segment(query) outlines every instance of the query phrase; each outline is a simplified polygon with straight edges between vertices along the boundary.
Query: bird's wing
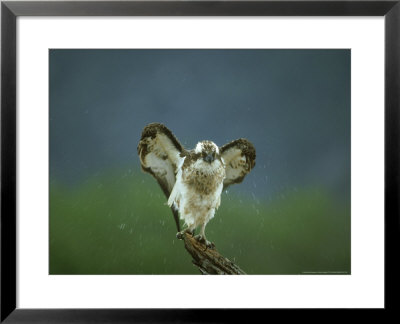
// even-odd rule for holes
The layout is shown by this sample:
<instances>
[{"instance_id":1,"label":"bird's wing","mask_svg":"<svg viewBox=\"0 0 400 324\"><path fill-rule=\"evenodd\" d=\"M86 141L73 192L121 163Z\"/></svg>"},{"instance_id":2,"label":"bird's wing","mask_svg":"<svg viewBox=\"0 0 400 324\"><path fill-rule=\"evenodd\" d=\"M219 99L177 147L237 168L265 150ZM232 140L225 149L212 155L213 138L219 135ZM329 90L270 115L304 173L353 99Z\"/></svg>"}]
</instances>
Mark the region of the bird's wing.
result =
<instances>
[{"instance_id":1,"label":"bird's wing","mask_svg":"<svg viewBox=\"0 0 400 324\"><path fill-rule=\"evenodd\" d=\"M226 177L224 180L224 189L233 184L242 182L244 178L252 169L255 165L256 153L255 149L252 143L247 140L242 138L243 139L238 139L226 144L220 148L220 152L225 164L226 173Z\"/></svg>"},{"instance_id":2,"label":"bird's wing","mask_svg":"<svg viewBox=\"0 0 400 324\"><path fill-rule=\"evenodd\" d=\"M137 149L141 164L142 169L146 172L150 173L157 181L168 199L176 181L176 177L177 169L182 159L181 155L183 156L186 152L175 136L173 134L167 127L159 123L151 123L143 129L141 138ZM179 232L179 224L177 212L175 209L172 209Z\"/></svg>"}]
</instances>

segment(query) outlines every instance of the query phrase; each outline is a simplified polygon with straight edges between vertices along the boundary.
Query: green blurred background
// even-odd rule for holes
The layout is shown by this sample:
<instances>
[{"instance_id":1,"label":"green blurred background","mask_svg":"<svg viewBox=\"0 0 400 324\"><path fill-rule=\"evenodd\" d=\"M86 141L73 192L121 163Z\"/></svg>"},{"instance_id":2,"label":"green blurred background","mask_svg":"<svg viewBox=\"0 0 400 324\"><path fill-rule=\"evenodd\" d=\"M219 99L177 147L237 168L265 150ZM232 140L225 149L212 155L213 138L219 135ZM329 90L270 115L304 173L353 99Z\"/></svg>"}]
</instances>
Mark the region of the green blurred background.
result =
<instances>
[{"instance_id":1,"label":"green blurred background","mask_svg":"<svg viewBox=\"0 0 400 324\"><path fill-rule=\"evenodd\" d=\"M245 137L253 142L257 150L257 165L242 184L233 186L223 193L221 206L206 228L208 239L214 242L219 252L236 263L249 274L350 273L350 51L346 50L50 50L50 274L200 274L180 241L175 238L176 230L171 211L166 205L166 199L154 179L141 171L136 151L142 128L150 122L163 122L173 131L186 147L191 148L200 140L209 139L220 145L239 137Z\"/></svg>"}]
</instances>

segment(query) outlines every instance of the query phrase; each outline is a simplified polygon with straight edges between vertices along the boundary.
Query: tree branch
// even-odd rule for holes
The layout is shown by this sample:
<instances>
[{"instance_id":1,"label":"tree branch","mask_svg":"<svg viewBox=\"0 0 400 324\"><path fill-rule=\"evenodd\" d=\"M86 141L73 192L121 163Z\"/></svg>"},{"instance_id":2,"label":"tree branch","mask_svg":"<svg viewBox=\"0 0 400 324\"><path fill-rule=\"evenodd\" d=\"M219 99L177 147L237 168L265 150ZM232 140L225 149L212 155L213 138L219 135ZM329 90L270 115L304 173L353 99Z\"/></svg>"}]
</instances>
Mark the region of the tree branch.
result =
<instances>
[{"instance_id":1,"label":"tree branch","mask_svg":"<svg viewBox=\"0 0 400 324\"><path fill-rule=\"evenodd\" d=\"M220 254L216 249L212 249L208 248L203 244L194 239L191 234L185 233L183 237L184 243L186 249L193 259L192 261L195 266L197 266L202 274L246 274L241 268Z\"/></svg>"}]
</instances>

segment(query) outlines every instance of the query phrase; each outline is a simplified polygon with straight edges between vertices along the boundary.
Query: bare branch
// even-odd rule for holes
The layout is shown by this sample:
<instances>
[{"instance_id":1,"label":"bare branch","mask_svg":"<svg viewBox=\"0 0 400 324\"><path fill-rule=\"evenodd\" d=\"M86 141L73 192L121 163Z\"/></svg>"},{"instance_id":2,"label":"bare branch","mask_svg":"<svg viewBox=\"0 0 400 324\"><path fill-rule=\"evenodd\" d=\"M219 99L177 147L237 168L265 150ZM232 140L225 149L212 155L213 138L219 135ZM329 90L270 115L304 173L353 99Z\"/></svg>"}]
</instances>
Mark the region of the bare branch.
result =
<instances>
[{"instance_id":1,"label":"bare branch","mask_svg":"<svg viewBox=\"0 0 400 324\"><path fill-rule=\"evenodd\" d=\"M192 256L193 260L192 259L193 264L197 266L202 274L246 274L241 268L220 254L216 249L212 249L208 248L203 244L194 239L189 233L185 233L183 238L185 247L189 254Z\"/></svg>"}]
</instances>

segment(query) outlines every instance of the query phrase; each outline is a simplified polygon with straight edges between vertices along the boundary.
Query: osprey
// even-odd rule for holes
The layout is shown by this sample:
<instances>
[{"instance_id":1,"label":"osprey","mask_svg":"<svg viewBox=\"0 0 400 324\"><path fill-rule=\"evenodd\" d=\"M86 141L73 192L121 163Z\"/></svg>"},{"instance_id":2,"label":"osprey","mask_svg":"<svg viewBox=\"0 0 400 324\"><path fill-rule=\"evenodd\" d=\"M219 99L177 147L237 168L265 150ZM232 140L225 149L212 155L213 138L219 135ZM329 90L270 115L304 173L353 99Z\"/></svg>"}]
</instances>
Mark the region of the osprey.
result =
<instances>
[{"instance_id":1,"label":"osprey","mask_svg":"<svg viewBox=\"0 0 400 324\"><path fill-rule=\"evenodd\" d=\"M207 247L214 247L213 243L207 241L205 234L205 227L209 220L213 218L216 210L220 204L222 191L234 183L240 183L255 165L256 152L254 146L247 140L242 138L233 141L219 148L215 143L206 140L199 142L193 150L186 150L167 127L159 123L151 123L144 128L138 147L138 153L143 171L150 173L157 180L168 200L168 204L172 210L178 230L177 237L181 239L186 231L193 235L196 228L201 225L200 234L194 237L200 242L205 243ZM184 220L186 227L183 231L180 231L179 217Z\"/></svg>"}]
</instances>

